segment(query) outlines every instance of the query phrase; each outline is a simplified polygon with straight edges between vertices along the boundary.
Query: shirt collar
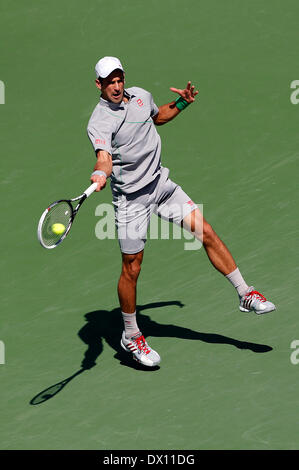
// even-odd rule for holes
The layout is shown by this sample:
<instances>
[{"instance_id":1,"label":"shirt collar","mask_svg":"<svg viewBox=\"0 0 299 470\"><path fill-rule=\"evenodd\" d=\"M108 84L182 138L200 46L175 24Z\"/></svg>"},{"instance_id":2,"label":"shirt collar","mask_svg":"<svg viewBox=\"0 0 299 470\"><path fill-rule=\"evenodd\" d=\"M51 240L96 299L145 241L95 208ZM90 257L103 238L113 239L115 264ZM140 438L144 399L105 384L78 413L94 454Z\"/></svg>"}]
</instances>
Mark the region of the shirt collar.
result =
<instances>
[{"instance_id":1,"label":"shirt collar","mask_svg":"<svg viewBox=\"0 0 299 470\"><path fill-rule=\"evenodd\" d=\"M100 97L100 103L104 106L114 110L120 109L124 109L124 105L125 105L124 101L118 104L104 99L105 98ZM131 94L130 95L126 89L124 91L124 97L126 97L129 101L130 103L131 99L136 95Z\"/></svg>"}]
</instances>

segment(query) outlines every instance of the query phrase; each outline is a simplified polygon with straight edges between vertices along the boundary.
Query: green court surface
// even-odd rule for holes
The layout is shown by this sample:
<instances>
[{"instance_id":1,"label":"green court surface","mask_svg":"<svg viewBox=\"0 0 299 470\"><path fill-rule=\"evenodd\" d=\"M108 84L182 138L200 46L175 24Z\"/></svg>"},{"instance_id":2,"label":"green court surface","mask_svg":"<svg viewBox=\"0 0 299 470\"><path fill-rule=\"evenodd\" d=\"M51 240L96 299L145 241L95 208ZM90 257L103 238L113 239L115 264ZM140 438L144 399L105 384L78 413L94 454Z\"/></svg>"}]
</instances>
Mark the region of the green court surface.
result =
<instances>
[{"instance_id":1,"label":"green court surface","mask_svg":"<svg viewBox=\"0 0 299 470\"><path fill-rule=\"evenodd\" d=\"M298 291L298 205L299 105L291 103L291 83L298 78L298 5L297 1L259 0L124 1L2 0L0 4L1 81L5 84L5 104L0 104L1 198L2 211L1 244L1 318L0 339L5 347L5 361L0 366L1 390L0 449L298 449L299 363L291 342L299 340ZM196 102L172 122L158 130L162 138L162 161L170 170L170 177L182 186L195 202L203 205L204 215L232 252L248 284L253 285L278 306L276 311L266 316L240 313L235 289L210 264L204 250L186 250L186 240L148 240L138 287L139 324L150 344L163 357L159 370L143 370L119 350L122 327L116 288L120 270L120 255L117 240L99 240L95 235L98 205L111 202L110 188L93 195L84 204L66 241L55 250L45 250L38 244L36 230L39 217L49 203L59 198L75 196L87 188L95 160L86 132L87 122L99 96L94 84L94 64L104 55L118 55L125 66L127 86L140 86L151 91L158 106L174 98L169 86L183 88L190 79L201 90ZM62 388L51 387L69 378Z\"/></svg>"}]
</instances>

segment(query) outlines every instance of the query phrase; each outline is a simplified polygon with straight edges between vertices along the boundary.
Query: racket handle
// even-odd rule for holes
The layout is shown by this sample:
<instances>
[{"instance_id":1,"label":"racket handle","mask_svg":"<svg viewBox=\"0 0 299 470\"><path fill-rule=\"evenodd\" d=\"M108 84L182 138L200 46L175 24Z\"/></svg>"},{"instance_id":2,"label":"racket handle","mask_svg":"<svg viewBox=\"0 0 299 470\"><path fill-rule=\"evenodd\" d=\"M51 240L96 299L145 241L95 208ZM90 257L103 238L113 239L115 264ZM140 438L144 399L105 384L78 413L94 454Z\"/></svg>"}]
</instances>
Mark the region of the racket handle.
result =
<instances>
[{"instance_id":1,"label":"racket handle","mask_svg":"<svg viewBox=\"0 0 299 470\"><path fill-rule=\"evenodd\" d=\"M88 197L96 190L98 183L94 183L90 185L84 192L84 194Z\"/></svg>"}]
</instances>

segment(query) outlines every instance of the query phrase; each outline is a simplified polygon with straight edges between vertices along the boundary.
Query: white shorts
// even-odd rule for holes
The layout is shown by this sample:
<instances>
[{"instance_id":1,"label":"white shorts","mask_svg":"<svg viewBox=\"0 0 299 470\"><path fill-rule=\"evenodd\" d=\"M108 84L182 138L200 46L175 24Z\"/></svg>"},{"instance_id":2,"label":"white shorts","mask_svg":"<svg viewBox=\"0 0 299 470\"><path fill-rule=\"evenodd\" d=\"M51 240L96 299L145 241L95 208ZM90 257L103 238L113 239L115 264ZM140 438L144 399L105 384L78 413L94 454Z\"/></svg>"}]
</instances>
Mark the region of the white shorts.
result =
<instances>
[{"instance_id":1,"label":"white shorts","mask_svg":"<svg viewBox=\"0 0 299 470\"><path fill-rule=\"evenodd\" d=\"M162 168L160 176L153 182L135 193L124 195L113 193L113 202L115 213L115 220L120 248L122 253L133 254L142 251L144 248L147 236L147 231L150 221L151 215L154 213L163 219L180 225L182 220L190 213L197 208L196 204L192 201L188 195L183 191L181 187L168 178L169 170L166 168Z\"/></svg>"}]
</instances>

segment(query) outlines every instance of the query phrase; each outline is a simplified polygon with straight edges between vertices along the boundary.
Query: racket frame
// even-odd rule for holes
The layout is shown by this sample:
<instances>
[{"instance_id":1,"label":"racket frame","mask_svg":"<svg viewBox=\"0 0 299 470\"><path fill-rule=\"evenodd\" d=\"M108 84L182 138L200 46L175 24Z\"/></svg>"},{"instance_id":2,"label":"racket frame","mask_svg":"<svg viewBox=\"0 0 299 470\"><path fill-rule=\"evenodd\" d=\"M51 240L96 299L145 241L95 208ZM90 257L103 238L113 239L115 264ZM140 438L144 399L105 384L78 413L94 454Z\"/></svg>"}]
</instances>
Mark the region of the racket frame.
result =
<instances>
[{"instance_id":1,"label":"racket frame","mask_svg":"<svg viewBox=\"0 0 299 470\"><path fill-rule=\"evenodd\" d=\"M38 240L43 247L47 249L51 249L55 248L65 239L69 232L73 223L75 217L79 209L85 200L94 192L97 187L97 183L94 183L88 187L84 192L84 193L77 197L68 200L66 199L61 199L54 202L48 206L48 207L42 214L39 221L37 231ZM50 210L54 207L61 202L66 202L69 206L71 211L69 223L65 231L61 236L59 240L54 244L50 246L46 245L43 241L42 236L42 227L45 219ZM79 201L75 208L73 207L72 202L77 202L75 201Z\"/></svg>"}]
</instances>

